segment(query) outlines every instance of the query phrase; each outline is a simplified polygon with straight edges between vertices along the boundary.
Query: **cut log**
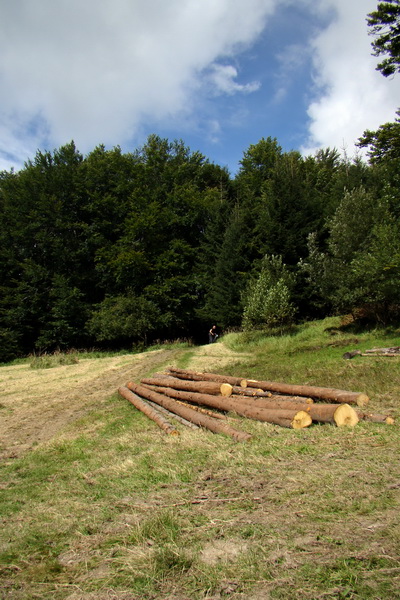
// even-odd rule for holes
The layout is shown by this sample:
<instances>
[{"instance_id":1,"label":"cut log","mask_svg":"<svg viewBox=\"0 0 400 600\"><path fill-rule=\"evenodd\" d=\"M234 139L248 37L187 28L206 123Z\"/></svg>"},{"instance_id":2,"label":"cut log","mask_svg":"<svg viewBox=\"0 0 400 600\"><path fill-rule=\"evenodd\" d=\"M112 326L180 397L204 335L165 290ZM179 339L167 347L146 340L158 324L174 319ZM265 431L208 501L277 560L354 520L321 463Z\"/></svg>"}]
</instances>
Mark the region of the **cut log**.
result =
<instances>
[{"instance_id":1,"label":"cut log","mask_svg":"<svg viewBox=\"0 0 400 600\"><path fill-rule=\"evenodd\" d=\"M254 387L269 391L292 395L305 396L317 399L327 400L335 403L352 404L362 407L366 406L369 402L369 398L366 394L358 392L354 392L332 388L321 387L305 385L290 384L268 381L260 381L248 380L248 387Z\"/></svg>"},{"instance_id":2,"label":"cut log","mask_svg":"<svg viewBox=\"0 0 400 600\"><path fill-rule=\"evenodd\" d=\"M225 411L231 411L245 417L286 427L298 429L306 427L310 425L312 421L310 416L306 410L297 410L291 406L290 408L284 409L272 407L258 406L256 399L252 400L242 400L204 394L179 390L169 387L158 387L159 392L168 397L214 408ZM309 405L304 404L305 407Z\"/></svg>"},{"instance_id":3,"label":"cut log","mask_svg":"<svg viewBox=\"0 0 400 600\"><path fill-rule=\"evenodd\" d=\"M357 412L358 416L360 420L363 420L376 423L384 423L389 425L393 425L395 421L393 417L388 416L380 414L369 413L361 412Z\"/></svg>"},{"instance_id":4,"label":"cut log","mask_svg":"<svg viewBox=\"0 0 400 600\"><path fill-rule=\"evenodd\" d=\"M347 391L338 389L304 385L288 384L270 381L251 380L247 379L247 387L258 388L267 391L294 396L303 396L317 399L321 399L339 403L355 404L361 407L366 406L369 401L369 397L364 393ZM184 377L187 379L197 377L193 380L207 381L206 380L216 381L217 376L219 381L224 381L236 385L232 380L239 381L243 381L243 378L233 378L207 373L197 373L186 370L170 367L169 371L177 377Z\"/></svg>"},{"instance_id":5,"label":"cut log","mask_svg":"<svg viewBox=\"0 0 400 600\"><path fill-rule=\"evenodd\" d=\"M142 385L137 384L133 382L129 382L126 387L142 398L149 399L176 414L200 426L208 429L216 433L220 433L228 435L237 441L246 441L251 439L251 435L245 432L233 428L226 423L212 417L203 414L195 410L181 405L170 397L152 390Z\"/></svg>"},{"instance_id":6,"label":"cut log","mask_svg":"<svg viewBox=\"0 0 400 600\"><path fill-rule=\"evenodd\" d=\"M168 377L166 378L146 378L141 380L141 383L147 385L161 385L164 387L169 387L182 390L208 394L229 396L232 392L232 385L225 383L207 381L198 381L194 382L173 377Z\"/></svg>"},{"instance_id":7,"label":"cut log","mask_svg":"<svg viewBox=\"0 0 400 600\"><path fill-rule=\"evenodd\" d=\"M192 371L181 369L174 367L169 367L169 371L176 377L183 379L194 381L211 381L223 383L229 383L233 386L239 386L245 389L247 386L247 380L243 378L240 378L232 376L228 376L210 373L200 373Z\"/></svg>"},{"instance_id":8,"label":"cut log","mask_svg":"<svg viewBox=\"0 0 400 600\"><path fill-rule=\"evenodd\" d=\"M228 397L232 395L233 386L231 384L227 383L222 383L220 386L220 392L222 396ZM198 382L199 385L202 382Z\"/></svg>"},{"instance_id":9,"label":"cut log","mask_svg":"<svg viewBox=\"0 0 400 600\"><path fill-rule=\"evenodd\" d=\"M353 426L357 424L359 420L357 413L349 404L331 404L315 403L308 406L306 410L310 415L313 421L330 423L335 424L338 426Z\"/></svg>"},{"instance_id":10,"label":"cut log","mask_svg":"<svg viewBox=\"0 0 400 600\"><path fill-rule=\"evenodd\" d=\"M175 420L183 425L192 429L199 429L199 426L183 418L155 403L150 400L142 400L150 406L163 414L167 417Z\"/></svg>"},{"instance_id":11,"label":"cut log","mask_svg":"<svg viewBox=\"0 0 400 600\"><path fill-rule=\"evenodd\" d=\"M239 395L248 398L263 398L272 400L292 402L297 403L299 402L309 404L311 404L315 401L311 398L300 396L290 396L282 394L272 394L271 392L267 392L260 389L248 388L244 389L234 386L232 389L232 396Z\"/></svg>"},{"instance_id":12,"label":"cut log","mask_svg":"<svg viewBox=\"0 0 400 600\"><path fill-rule=\"evenodd\" d=\"M221 413L216 413L218 412L208 410L197 405L189 404L180 400L177 400L178 403L207 415L217 419L223 420L227 419L226 415ZM147 386L151 389L153 389L153 391L157 391L158 388L156 388L152 386Z\"/></svg>"},{"instance_id":13,"label":"cut log","mask_svg":"<svg viewBox=\"0 0 400 600\"><path fill-rule=\"evenodd\" d=\"M163 415L148 404L131 390L124 386L121 386L118 390L119 394L126 399L131 403L139 410L152 420L162 429L168 434L173 435L180 435L177 429L173 427Z\"/></svg>"}]
</instances>

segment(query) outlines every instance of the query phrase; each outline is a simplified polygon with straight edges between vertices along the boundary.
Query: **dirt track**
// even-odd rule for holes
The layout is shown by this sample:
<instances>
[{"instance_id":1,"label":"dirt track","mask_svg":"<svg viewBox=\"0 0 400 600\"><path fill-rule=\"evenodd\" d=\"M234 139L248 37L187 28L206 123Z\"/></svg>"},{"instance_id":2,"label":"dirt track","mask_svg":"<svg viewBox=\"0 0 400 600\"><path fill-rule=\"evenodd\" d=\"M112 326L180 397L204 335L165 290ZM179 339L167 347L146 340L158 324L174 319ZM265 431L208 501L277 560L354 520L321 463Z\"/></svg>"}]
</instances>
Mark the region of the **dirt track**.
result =
<instances>
[{"instance_id":1,"label":"dirt track","mask_svg":"<svg viewBox=\"0 0 400 600\"><path fill-rule=\"evenodd\" d=\"M35 446L45 442L64 429L70 423L80 418L109 397L129 380L138 380L144 375L162 368L167 364L173 365L178 356L184 351L171 348L132 355L122 355L108 358L82 359L77 364L67 365L46 369L32 369L29 364L0 367L0 459L16 458ZM200 370L211 370L235 359L235 354L226 349L222 343L197 347L189 368Z\"/></svg>"}]
</instances>

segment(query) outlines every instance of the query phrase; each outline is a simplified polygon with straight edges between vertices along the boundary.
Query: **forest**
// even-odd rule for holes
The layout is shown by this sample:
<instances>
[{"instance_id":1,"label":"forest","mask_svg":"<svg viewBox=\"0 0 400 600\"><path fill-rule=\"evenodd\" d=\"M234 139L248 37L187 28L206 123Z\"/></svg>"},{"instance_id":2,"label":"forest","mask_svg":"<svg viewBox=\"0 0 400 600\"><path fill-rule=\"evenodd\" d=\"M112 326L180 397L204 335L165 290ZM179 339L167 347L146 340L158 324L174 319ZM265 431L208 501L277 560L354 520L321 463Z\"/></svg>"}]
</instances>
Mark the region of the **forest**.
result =
<instances>
[{"instance_id":1,"label":"forest","mask_svg":"<svg viewBox=\"0 0 400 600\"><path fill-rule=\"evenodd\" d=\"M337 314L348 314L365 323L388 325L400 319L400 111L393 122L382 125L376 132L366 131L357 144L367 150L367 160L357 157L350 160L335 149L322 149L313 156L304 157L297 151L283 151L276 138L263 138L245 150L236 176L178 140L171 141L152 134L141 148L129 153L99 145L84 157L72 142L51 152L41 151L19 171L0 172L0 363L23 355L75 348L130 348L182 337L206 344L208 330L213 323L223 332L233 328L281 330L297 322ZM385 4L396 11L395 21L398 25L400 10L398 0ZM395 55L393 70L398 70L399 58Z\"/></svg>"}]
</instances>

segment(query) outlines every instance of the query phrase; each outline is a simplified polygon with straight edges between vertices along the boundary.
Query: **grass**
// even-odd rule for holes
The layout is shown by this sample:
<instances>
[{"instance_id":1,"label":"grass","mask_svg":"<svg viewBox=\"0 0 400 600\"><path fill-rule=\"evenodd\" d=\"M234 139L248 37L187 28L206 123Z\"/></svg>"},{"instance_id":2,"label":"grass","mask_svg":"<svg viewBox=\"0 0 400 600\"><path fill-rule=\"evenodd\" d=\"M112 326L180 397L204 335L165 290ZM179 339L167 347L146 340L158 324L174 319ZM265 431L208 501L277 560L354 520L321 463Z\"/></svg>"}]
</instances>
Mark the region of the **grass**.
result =
<instances>
[{"instance_id":1,"label":"grass","mask_svg":"<svg viewBox=\"0 0 400 600\"><path fill-rule=\"evenodd\" d=\"M239 428L254 434L249 444L235 444L231 439L199 430L195 432L178 425L180 437L169 437L114 392L69 422L53 437L15 458L5 460L0 468L0 599L25 600L36 598L60 600L179 600L222 599L271 600L314 599L392 600L400 597L399 514L400 473L398 463L400 440L398 423L392 427L362 422L352 429L321 425L295 431L240 418L229 418ZM225 347L232 353L231 362L221 370L231 374L363 390L371 396L371 409L399 418L400 365L397 359L357 357L347 361L341 357L348 349L400 345L397 332L364 332L355 336L340 331L332 337L330 328L339 326L335 319L303 326L290 336L278 336L230 334L217 344L219 352ZM202 349L172 348L159 357L160 365L184 363L188 368L197 368L196 358ZM157 366L144 363L143 375ZM215 359L211 356L207 370L214 371Z\"/></svg>"}]
</instances>

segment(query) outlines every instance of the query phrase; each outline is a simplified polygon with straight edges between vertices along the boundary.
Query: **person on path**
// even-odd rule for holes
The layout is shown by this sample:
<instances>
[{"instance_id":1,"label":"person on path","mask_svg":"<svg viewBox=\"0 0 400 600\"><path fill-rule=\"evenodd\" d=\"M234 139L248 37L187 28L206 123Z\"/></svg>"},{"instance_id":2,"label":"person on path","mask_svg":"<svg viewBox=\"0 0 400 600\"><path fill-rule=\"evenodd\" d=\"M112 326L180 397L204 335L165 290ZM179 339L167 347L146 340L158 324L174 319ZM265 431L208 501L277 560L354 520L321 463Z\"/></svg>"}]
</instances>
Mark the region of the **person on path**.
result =
<instances>
[{"instance_id":1,"label":"person on path","mask_svg":"<svg viewBox=\"0 0 400 600\"><path fill-rule=\"evenodd\" d=\"M211 343L215 342L218 337L216 324L215 326L214 324L209 331L209 343Z\"/></svg>"}]
</instances>

